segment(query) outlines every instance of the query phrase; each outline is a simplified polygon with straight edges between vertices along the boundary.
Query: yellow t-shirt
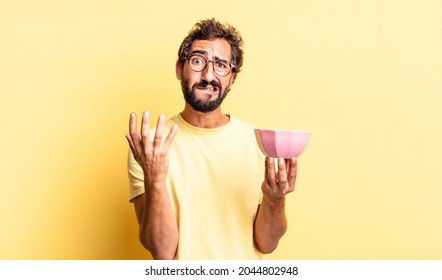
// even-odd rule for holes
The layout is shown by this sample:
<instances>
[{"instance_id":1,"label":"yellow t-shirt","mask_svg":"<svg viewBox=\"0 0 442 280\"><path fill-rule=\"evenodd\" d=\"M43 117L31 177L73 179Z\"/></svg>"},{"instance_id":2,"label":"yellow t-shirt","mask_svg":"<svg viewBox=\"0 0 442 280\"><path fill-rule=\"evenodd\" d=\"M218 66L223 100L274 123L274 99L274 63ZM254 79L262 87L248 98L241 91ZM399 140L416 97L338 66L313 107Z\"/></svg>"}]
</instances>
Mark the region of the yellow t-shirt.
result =
<instances>
[{"instance_id":1,"label":"yellow t-shirt","mask_svg":"<svg viewBox=\"0 0 442 280\"><path fill-rule=\"evenodd\" d=\"M179 237L177 259L263 259L263 254L254 247L253 231L253 225L258 205L261 198L261 184L264 178L264 168L265 158L257 144L252 126L233 117L226 125L212 129L205 129L191 126L179 114L166 122L165 134L169 132L174 123L178 124L178 131L169 150L169 170L166 182L178 225ZM130 185L130 200L144 192L143 174L140 167L129 151L128 166Z\"/></svg>"}]
</instances>

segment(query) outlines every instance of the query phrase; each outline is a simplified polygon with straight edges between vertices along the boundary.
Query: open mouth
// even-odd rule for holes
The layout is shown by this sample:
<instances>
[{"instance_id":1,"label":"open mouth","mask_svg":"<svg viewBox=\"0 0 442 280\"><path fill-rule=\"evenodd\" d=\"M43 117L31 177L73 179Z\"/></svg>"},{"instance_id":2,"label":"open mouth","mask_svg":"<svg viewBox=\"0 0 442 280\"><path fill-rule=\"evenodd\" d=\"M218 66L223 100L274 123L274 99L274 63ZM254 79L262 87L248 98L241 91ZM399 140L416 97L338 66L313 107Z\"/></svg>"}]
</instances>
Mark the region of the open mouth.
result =
<instances>
[{"instance_id":1,"label":"open mouth","mask_svg":"<svg viewBox=\"0 0 442 280\"><path fill-rule=\"evenodd\" d=\"M219 88L218 87L210 86L203 87L201 86L197 86L196 89L205 93L205 94L209 94L211 95L215 93L218 93L219 92Z\"/></svg>"}]
</instances>

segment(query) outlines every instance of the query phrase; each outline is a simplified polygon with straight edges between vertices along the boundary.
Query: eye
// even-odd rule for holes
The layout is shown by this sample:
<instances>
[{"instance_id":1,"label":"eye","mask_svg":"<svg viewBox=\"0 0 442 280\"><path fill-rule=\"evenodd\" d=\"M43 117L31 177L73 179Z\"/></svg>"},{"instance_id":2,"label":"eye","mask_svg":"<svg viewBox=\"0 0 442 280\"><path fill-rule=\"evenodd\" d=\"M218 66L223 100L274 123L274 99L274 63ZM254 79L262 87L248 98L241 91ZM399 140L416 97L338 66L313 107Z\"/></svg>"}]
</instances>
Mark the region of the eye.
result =
<instances>
[{"instance_id":1,"label":"eye","mask_svg":"<svg viewBox=\"0 0 442 280\"><path fill-rule=\"evenodd\" d=\"M191 56L191 63L194 65L200 65L205 64L205 60L201 57L197 56L193 56L192 58Z\"/></svg>"},{"instance_id":2,"label":"eye","mask_svg":"<svg viewBox=\"0 0 442 280\"><path fill-rule=\"evenodd\" d=\"M217 68L221 69L225 69L228 68L227 62L218 60L218 61L215 62Z\"/></svg>"}]
</instances>

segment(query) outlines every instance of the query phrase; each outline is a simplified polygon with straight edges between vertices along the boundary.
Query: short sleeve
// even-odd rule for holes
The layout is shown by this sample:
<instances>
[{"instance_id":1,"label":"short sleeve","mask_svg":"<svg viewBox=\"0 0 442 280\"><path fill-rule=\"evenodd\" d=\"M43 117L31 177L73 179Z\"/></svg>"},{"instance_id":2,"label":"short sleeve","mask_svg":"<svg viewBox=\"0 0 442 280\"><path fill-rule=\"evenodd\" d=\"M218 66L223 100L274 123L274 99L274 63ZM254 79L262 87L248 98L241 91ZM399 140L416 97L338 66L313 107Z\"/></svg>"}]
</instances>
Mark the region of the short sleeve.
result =
<instances>
[{"instance_id":1,"label":"short sleeve","mask_svg":"<svg viewBox=\"0 0 442 280\"><path fill-rule=\"evenodd\" d=\"M132 202L133 199L138 196L144 193L144 176L143 171L141 167L135 159L131 150L129 148L127 160L127 164L129 183L129 200Z\"/></svg>"}]
</instances>

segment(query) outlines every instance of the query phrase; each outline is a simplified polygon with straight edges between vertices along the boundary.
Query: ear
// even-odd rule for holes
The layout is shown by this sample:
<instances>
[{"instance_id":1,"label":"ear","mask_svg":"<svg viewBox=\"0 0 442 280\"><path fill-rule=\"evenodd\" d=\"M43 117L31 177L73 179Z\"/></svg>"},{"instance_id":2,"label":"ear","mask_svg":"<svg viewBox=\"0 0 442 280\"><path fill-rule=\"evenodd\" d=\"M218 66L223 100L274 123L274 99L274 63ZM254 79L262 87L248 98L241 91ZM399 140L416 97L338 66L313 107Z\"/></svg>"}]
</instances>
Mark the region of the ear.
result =
<instances>
[{"instance_id":1,"label":"ear","mask_svg":"<svg viewBox=\"0 0 442 280\"><path fill-rule=\"evenodd\" d=\"M237 73L236 75L236 73L232 73L230 80L230 84L233 84L235 81Z\"/></svg>"},{"instance_id":2,"label":"ear","mask_svg":"<svg viewBox=\"0 0 442 280\"><path fill-rule=\"evenodd\" d=\"M181 80L182 79L182 75L183 69L182 65L179 60L177 60L176 65L176 76L178 80Z\"/></svg>"}]
</instances>

